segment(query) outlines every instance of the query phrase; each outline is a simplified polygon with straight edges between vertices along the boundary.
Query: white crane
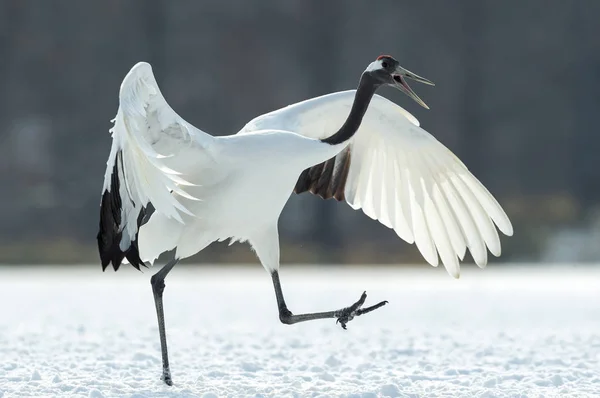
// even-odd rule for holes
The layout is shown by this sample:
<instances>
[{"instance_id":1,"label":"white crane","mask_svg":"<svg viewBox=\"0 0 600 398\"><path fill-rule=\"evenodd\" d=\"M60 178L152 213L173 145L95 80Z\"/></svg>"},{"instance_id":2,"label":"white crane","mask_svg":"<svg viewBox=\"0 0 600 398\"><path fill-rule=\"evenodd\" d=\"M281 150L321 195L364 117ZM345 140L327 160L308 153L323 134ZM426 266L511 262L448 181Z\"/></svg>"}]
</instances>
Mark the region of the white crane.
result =
<instances>
[{"instance_id":1,"label":"white crane","mask_svg":"<svg viewBox=\"0 0 600 398\"><path fill-rule=\"evenodd\" d=\"M304 101L255 118L235 135L214 137L187 123L170 108L160 91L149 64L141 62L135 65L122 82L119 95L120 103L111 131L113 142L107 165L102 197L98 243L103 270L111 263L115 271L126 261L138 269L146 262L152 263L163 252L175 249L175 258L152 276L151 282L157 313L162 353L164 382L171 386L163 310L164 279L180 259L192 256L213 242L228 239L249 243L272 278L281 322L287 324L334 317L344 327L353 318L381 307L385 301L364 309L365 293L352 305L337 311L293 315L285 303L278 272L279 264L278 218L291 193L311 192L324 198L342 200L393 230L405 241L415 243L427 262L438 266L438 255L448 272L455 277L459 277L459 263L468 248L480 268L487 264L487 249L497 257L502 250L495 225L506 235L512 235L512 224L497 201L454 154L419 126L417 119L402 108L375 93L379 87L387 85L401 90L423 107L428 107L407 84L406 78L430 85L434 83L403 68L392 56L381 55L362 74L357 89L329 94Z\"/></svg>"}]
</instances>

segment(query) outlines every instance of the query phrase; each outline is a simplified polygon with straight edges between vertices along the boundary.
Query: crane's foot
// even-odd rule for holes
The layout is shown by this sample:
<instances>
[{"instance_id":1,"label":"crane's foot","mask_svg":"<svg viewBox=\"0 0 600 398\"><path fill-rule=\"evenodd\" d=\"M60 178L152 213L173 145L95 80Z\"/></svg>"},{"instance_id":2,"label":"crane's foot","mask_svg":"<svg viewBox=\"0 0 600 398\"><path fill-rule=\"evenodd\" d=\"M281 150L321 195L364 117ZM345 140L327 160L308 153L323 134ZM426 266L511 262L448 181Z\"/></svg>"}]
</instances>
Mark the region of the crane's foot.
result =
<instances>
[{"instance_id":1,"label":"crane's foot","mask_svg":"<svg viewBox=\"0 0 600 398\"><path fill-rule=\"evenodd\" d=\"M161 381L162 379L166 385L170 386L174 385L173 384L171 376L170 369L163 369L163 373L161 377Z\"/></svg>"},{"instance_id":2,"label":"crane's foot","mask_svg":"<svg viewBox=\"0 0 600 398\"><path fill-rule=\"evenodd\" d=\"M359 300L349 307L340 310L335 313L335 315L337 318L336 324L339 323L343 329L347 329L347 323L353 319L354 317L362 315L375 310L383 306L389 302L387 301L383 301L379 303L369 307L363 309L362 307L365 302L367 295L364 291Z\"/></svg>"}]
</instances>

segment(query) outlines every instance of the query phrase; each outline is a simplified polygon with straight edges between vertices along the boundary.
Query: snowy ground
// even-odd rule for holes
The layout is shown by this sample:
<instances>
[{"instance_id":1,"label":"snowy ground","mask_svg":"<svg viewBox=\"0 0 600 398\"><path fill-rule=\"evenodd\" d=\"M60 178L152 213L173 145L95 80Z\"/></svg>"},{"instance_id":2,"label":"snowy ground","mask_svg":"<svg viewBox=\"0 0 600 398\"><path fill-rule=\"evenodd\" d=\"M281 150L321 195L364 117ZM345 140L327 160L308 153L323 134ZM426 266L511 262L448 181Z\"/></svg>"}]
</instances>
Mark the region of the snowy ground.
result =
<instances>
[{"instance_id":1,"label":"snowy ground","mask_svg":"<svg viewBox=\"0 0 600 398\"><path fill-rule=\"evenodd\" d=\"M373 313L351 321L346 332L331 320L288 326L279 324L270 278L258 265L252 267L176 268L167 281L165 303L174 385L166 388L159 379L161 364L154 308L149 283L150 271L143 274L130 270L102 273L98 267L66 268L0 268L0 398L36 396L133 397L287 397L322 396L375 397L380 396L433 397L437 396L484 397L583 397L600 395L600 268L516 268L493 265L483 271L467 266L460 280L454 280L442 270L422 266L416 269L364 268L282 268L282 282L290 309L296 312L334 309L352 304L364 289L369 294L367 304L388 298L389 305Z\"/></svg>"}]
</instances>

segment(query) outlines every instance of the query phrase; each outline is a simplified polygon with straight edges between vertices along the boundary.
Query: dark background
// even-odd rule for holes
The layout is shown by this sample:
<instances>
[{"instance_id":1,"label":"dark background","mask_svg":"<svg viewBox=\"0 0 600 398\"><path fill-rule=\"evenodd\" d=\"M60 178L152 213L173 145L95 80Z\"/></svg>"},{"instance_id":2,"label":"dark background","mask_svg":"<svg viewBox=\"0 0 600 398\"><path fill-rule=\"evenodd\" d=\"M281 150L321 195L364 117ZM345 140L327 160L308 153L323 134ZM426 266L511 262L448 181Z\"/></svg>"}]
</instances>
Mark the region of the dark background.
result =
<instances>
[{"instance_id":1,"label":"dark background","mask_svg":"<svg viewBox=\"0 0 600 398\"><path fill-rule=\"evenodd\" d=\"M417 116L423 127L454 151L499 200L514 223L515 236L503 239L503 262L594 261L600 260L600 183L600 132L596 124L600 98L600 0L455 1L344 1L294 0L228 1L108 0L84 1L0 0L0 263L98 263L95 245L102 180L111 142L108 129L118 106L118 86L130 67L142 59L151 63L166 100L185 120L214 135L233 134L253 117L294 102L333 91L354 88L363 69L381 53L394 55L405 68L436 82L436 88L413 84L413 88L432 108L428 112L391 88L380 92ZM344 204L325 202L310 195L293 196L281 218L282 262L402 263L423 261L415 247L404 243L391 231ZM211 246L193 261L256 261L248 248L239 244L227 249L223 244Z\"/></svg>"}]
</instances>

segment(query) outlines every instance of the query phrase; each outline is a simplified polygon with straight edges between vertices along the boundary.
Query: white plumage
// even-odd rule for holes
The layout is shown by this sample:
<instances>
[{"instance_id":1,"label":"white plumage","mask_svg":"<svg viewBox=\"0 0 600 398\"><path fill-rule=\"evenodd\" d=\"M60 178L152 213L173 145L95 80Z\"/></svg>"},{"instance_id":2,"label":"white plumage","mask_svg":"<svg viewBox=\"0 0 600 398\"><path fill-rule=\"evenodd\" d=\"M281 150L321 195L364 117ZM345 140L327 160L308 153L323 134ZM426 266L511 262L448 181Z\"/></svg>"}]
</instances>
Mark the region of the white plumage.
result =
<instances>
[{"instance_id":1,"label":"white plumage","mask_svg":"<svg viewBox=\"0 0 600 398\"><path fill-rule=\"evenodd\" d=\"M348 142L336 145L323 144L319 139L327 138L343 124L351 108L356 90L337 92L298 103L255 118L235 136L213 137L187 123L171 109L160 92L148 63L137 63L124 79L120 92L120 104L112 131L113 141L103 190L110 190L115 161L120 157L119 176L122 202L123 238L119 246L124 250L136 236L138 215L141 208L151 202L156 210L139 232L139 251L142 260L151 262L163 252L176 248L178 258L191 256L212 242L229 238L252 243L267 270L276 269L279 264L278 251L270 247L277 244L277 220L301 171L335 156L347 146L351 154L351 161L344 192L348 204L391 228L406 242L415 243L428 263L438 266L438 254L449 273L455 277L459 276L459 263L468 248L481 268L487 264L486 246L495 257L500 255L500 241L494 223L506 235L513 234L511 222L495 199L454 154L419 126L418 120L403 108L378 95L374 96L356 133ZM261 256L262 252L275 252L270 255Z\"/></svg>"},{"instance_id":2,"label":"white plumage","mask_svg":"<svg viewBox=\"0 0 600 398\"><path fill-rule=\"evenodd\" d=\"M280 214L291 193L311 192L324 198L341 200L395 231L400 238L416 245L427 262L437 267L439 258L453 277L460 276L459 262L469 249L479 267L487 264L487 249L498 257L502 249L496 226L507 236L513 232L509 219L494 198L455 155L419 126L417 119L402 108L375 93L380 86L387 85L400 89L422 106L428 107L406 83L406 78L429 84L433 83L403 68L391 56L379 56L362 74L357 90L337 92L298 103L255 118L234 136L214 137L187 123L170 108L161 93L148 63L137 63L127 75L121 85L119 107L112 130L113 143L107 164L101 206L98 244L103 270L111 263L116 271L124 260L138 268L146 262L152 263L161 253L175 249L175 258L152 276L151 281L157 313L163 363L163 379L168 386L172 384L168 357L163 305L164 280L179 259L191 256L217 240L248 241L272 278L281 322L287 324L335 317L343 328L354 318L382 307L386 301L364 308L366 292L351 306L328 312L293 314L287 307L279 277L279 241L277 225Z\"/></svg>"},{"instance_id":3,"label":"white plumage","mask_svg":"<svg viewBox=\"0 0 600 398\"><path fill-rule=\"evenodd\" d=\"M366 215L395 230L399 237L409 243L415 243L426 260L433 266L438 266L438 252L449 274L459 276L458 258L463 259L466 249L470 250L476 263L483 268L487 263L486 245L496 257L501 253L499 238L492 220L505 235L512 235L513 231L510 221L497 201L454 154L419 125L419 121L407 111L383 97L375 94L356 134L349 144L353 156L345 191L346 200L353 209L362 209ZM331 94L301 102L256 118L247 124L239 134L246 134L260 129L275 128L292 131L311 138L324 138L341 125L351 108L355 89Z\"/></svg>"}]
</instances>

